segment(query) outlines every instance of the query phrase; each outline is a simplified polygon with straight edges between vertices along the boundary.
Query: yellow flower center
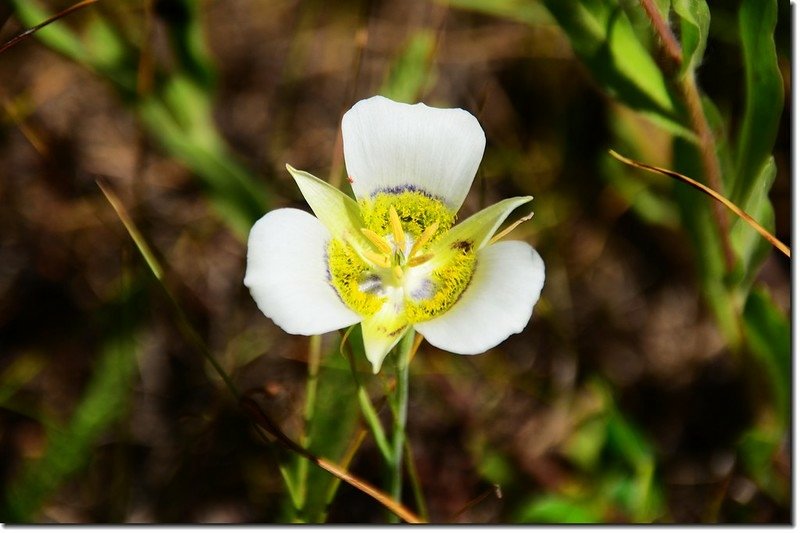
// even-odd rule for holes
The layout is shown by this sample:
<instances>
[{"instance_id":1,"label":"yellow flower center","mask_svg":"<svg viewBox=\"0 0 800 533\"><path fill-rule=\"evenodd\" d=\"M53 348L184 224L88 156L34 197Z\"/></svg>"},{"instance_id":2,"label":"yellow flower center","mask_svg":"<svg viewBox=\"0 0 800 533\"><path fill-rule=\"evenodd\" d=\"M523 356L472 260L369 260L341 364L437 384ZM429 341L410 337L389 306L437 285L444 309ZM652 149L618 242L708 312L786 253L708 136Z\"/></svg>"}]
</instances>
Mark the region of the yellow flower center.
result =
<instances>
[{"instance_id":1,"label":"yellow flower center","mask_svg":"<svg viewBox=\"0 0 800 533\"><path fill-rule=\"evenodd\" d=\"M449 309L458 299L468 284L475 267L476 253L472 242L455 243L444 252L432 253L433 246L455 223L455 214L441 201L416 190L404 190L396 193L384 192L359 202L364 226L358 235L348 235L344 240L332 239L328 248L329 280L345 304L363 316L372 316L388 303L392 305L392 314L409 324L431 319Z\"/></svg>"}]
</instances>

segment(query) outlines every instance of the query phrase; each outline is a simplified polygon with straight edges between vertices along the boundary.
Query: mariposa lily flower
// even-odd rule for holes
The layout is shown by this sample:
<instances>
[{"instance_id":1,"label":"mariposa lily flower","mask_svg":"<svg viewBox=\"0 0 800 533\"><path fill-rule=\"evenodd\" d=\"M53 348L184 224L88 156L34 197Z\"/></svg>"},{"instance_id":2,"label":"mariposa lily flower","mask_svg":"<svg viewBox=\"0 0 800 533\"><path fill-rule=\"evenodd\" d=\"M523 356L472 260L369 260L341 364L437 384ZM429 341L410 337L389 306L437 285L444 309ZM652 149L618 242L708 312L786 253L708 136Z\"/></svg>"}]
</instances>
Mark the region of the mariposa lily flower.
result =
<instances>
[{"instance_id":1,"label":"mariposa lily flower","mask_svg":"<svg viewBox=\"0 0 800 533\"><path fill-rule=\"evenodd\" d=\"M535 250L526 242L492 240L496 231L512 210L533 199L529 196L506 199L454 225L458 211L468 192L485 148L485 136L476 118L464 110L403 104L378 96L357 102L342 118L345 163L356 200L312 175L286 165L316 217L299 209L285 208L269 212L254 225L249 236L245 283L261 311L289 334L316 335L361 323L366 355L377 374L384 358L411 327L422 334L432 345L457 354L478 354L486 351L527 326L544 282L544 263Z\"/></svg>"}]
</instances>

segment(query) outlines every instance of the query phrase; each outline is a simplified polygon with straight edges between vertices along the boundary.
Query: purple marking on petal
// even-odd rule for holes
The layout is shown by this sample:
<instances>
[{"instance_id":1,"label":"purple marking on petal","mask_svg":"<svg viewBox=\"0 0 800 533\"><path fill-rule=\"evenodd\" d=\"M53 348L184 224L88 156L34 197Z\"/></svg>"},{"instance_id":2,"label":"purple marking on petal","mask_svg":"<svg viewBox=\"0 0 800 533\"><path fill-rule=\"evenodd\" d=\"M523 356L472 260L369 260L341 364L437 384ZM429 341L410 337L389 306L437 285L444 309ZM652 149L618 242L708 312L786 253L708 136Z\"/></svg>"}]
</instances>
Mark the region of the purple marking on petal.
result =
<instances>
[{"instance_id":1,"label":"purple marking on petal","mask_svg":"<svg viewBox=\"0 0 800 533\"><path fill-rule=\"evenodd\" d=\"M326 241L324 248L323 258L325 265L326 279L330 285L332 282L332 275L330 269L330 260L328 250L330 242ZM338 290L337 293L338 295Z\"/></svg>"},{"instance_id":2,"label":"purple marking on petal","mask_svg":"<svg viewBox=\"0 0 800 533\"><path fill-rule=\"evenodd\" d=\"M378 294L383 290L383 285L379 276L373 274L364 278L359 284L359 288L362 292L370 294Z\"/></svg>"},{"instance_id":3,"label":"purple marking on petal","mask_svg":"<svg viewBox=\"0 0 800 533\"><path fill-rule=\"evenodd\" d=\"M419 301L431 298L435 293L435 286L432 281L426 279L423 283L412 291L411 294L412 299Z\"/></svg>"},{"instance_id":4,"label":"purple marking on petal","mask_svg":"<svg viewBox=\"0 0 800 533\"><path fill-rule=\"evenodd\" d=\"M444 202L443 199L411 184L405 184L403 185L397 185L376 190L371 195L372 198L379 194L383 193L395 195L398 195L404 192L417 192L429 198Z\"/></svg>"}]
</instances>

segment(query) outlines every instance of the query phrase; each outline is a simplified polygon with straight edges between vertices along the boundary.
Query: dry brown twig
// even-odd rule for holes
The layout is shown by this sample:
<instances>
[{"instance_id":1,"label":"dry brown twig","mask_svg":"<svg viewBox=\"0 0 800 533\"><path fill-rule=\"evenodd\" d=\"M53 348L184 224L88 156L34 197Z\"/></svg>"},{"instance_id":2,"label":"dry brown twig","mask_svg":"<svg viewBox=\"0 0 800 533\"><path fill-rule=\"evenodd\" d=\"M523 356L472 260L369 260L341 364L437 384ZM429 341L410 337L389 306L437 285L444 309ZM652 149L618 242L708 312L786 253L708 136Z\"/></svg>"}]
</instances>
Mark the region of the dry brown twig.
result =
<instances>
[{"instance_id":1,"label":"dry brown twig","mask_svg":"<svg viewBox=\"0 0 800 533\"><path fill-rule=\"evenodd\" d=\"M697 181L674 171L653 166L642 163L623 156L613 150L609 150L610 155L622 162L631 166L671 177L689 185L703 192L727 208L747 223L787 257L791 257L791 253L790 248L778 239L739 207L716 191Z\"/></svg>"},{"instance_id":2,"label":"dry brown twig","mask_svg":"<svg viewBox=\"0 0 800 533\"><path fill-rule=\"evenodd\" d=\"M67 8L39 24L20 33L2 45L0 45L0 54L18 43L34 34L36 32L50 24L76 11L86 7L99 1L100 0L83 0Z\"/></svg>"}]
</instances>

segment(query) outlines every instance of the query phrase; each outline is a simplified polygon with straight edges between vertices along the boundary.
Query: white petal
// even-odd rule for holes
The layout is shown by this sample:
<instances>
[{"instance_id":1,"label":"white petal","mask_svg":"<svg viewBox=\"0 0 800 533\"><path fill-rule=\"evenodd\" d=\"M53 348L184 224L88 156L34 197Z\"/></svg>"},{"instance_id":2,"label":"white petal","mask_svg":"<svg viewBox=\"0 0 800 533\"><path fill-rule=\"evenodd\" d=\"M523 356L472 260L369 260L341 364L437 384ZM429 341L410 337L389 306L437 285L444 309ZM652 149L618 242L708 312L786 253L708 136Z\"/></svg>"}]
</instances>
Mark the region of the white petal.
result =
<instances>
[{"instance_id":1,"label":"white petal","mask_svg":"<svg viewBox=\"0 0 800 533\"><path fill-rule=\"evenodd\" d=\"M298 209L278 209L263 216L252 228L249 236L246 274L244 282L261 311L285 331L292 334L313 335L332 331L354 324L361 318L340 300L335 290L328 282L328 267L326 261L326 246L331 237L329 231L313 216Z\"/></svg>"},{"instance_id":2,"label":"white petal","mask_svg":"<svg viewBox=\"0 0 800 533\"><path fill-rule=\"evenodd\" d=\"M359 198L368 197L381 190L397 190L407 187L417 188L439 198L455 212L460 207L471 185L484 151L485 135L476 118L465 110L432 108L421 103L413 105L398 103L383 97L376 96L357 103L343 116L342 125L345 162L355 195Z\"/></svg>"},{"instance_id":3,"label":"white petal","mask_svg":"<svg viewBox=\"0 0 800 533\"><path fill-rule=\"evenodd\" d=\"M512 334L521 332L530 320L534 305L539 298L545 275L544 263L536 251L526 243L518 241L503 241L486 247L479 252L476 268L473 278L455 305L441 316L415 325L415 329L423 335L432 345L454 353L468 355L482 353L497 345Z\"/></svg>"}]
</instances>

